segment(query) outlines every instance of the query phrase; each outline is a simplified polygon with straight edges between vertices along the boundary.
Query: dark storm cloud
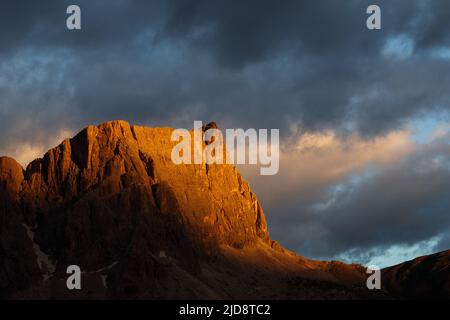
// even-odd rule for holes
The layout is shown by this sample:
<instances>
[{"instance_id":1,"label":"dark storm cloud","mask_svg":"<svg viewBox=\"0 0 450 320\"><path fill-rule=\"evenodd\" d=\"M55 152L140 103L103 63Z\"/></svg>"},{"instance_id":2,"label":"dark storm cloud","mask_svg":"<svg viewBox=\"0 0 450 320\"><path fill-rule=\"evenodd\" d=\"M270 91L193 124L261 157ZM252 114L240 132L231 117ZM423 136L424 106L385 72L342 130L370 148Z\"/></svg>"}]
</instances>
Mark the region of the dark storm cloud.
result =
<instances>
[{"instance_id":1,"label":"dark storm cloud","mask_svg":"<svg viewBox=\"0 0 450 320\"><path fill-rule=\"evenodd\" d=\"M129 1L108 1L104 0L90 1L84 0L76 1L60 0L56 1L50 0L45 0L37 2L29 0L19 0L5 2L2 6L0 25L1 27L0 34L2 41L1 51L19 51L26 47L45 48L66 48L72 50L93 50L104 53L112 47L121 45L124 49L136 33L145 32L146 28L154 26L160 19L160 15L164 13L163 6L156 1L134 1L132 6ZM72 4L78 4L82 10L83 32L73 32L66 29L66 8Z\"/></svg>"},{"instance_id":2,"label":"dark storm cloud","mask_svg":"<svg viewBox=\"0 0 450 320\"><path fill-rule=\"evenodd\" d=\"M166 31L177 36L184 36L195 33L199 33L193 44L213 51L216 56L221 63L239 68L249 63L259 62L273 55L277 50L294 49L299 56L309 52L322 53L344 49L349 50L357 44L367 44L367 40L362 36L362 32L354 32L361 29L362 14L364 6L351 1L341 2L329 2L318 5L315 1L285 1L277 3L269 0L238 1L175 1L174 9L165 28ZM361 19L349 19L352 15ZM352 37L347 36L352 32Z\"/></svg>"},{"instance_id":3,"label":"dark storm cloud","mask_svg":"<svg viewBox=\"0 0 450 320\"><path fill-rule=\"evenodd\" d=\"M422 6L422 19L417 23L418 27L412 26L412 33L416 35L419 47L430 48L437 46L448 45L450 42L450 36L448 32L449 21L450 3L447 1L426 1Z\"/></svg>"},{"instance_id":4,"label":"dark storm cloud","mask_svg":"<svg viewBox=\"0 0 450 320\"><path fill-rule=\"evenodd\" d=\"M383 10L383 31L370 32L365 27L367 1L213 1L77 1L82 9L83 31L72 32L65 29L65 9L70 1L40 1L38 5L31 1L18 0L4 3L1 13L1 43L0 54L4 63L20 54L25 61L34 53L52 56L59 50L72 62L66 69L51 71L62 75L70 88L70 109L61 113L78 119L73 125L84 126L87 121L102 121L119 117L132 121L170 124L184 112L199 118L216 120L230 126L282 127L295 122L307 129L346 128L349 122L364 134L375 135L398 126L418 112L447 106L448 95L441 89L449 79L448 62L430 58L427 49L449 45L445 35L449 22L446 1L413 1L379 2ZM417 41L412 58L397 62L380 54L387 37L405 33ZM68 96L67 88L61 88L57 94ZM362 96L358 102L351 103L353 96ZM34 70L20 70L25 77ZM28 58L23 52L31 48ZM45 106L34 107L45 111ZM44 96L45 89L39 88ZM378 88L378 95L372 92Z\"/></svg>"}]
</instances>

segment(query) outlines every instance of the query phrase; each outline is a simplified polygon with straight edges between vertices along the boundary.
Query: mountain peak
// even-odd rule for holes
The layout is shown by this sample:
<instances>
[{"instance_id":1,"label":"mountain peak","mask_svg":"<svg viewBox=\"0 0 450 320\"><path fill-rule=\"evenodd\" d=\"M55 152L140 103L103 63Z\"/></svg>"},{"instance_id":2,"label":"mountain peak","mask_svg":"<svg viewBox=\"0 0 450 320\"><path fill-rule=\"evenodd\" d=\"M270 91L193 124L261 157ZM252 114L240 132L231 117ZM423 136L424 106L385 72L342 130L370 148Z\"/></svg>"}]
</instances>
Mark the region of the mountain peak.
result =
<instances>
[{"instance_id":1,"label":"mountain peak","mask_svg":"<svg viewBox=\"0 0 450 320\"><path fill-rule=\"evenodd\" d=\"M0 157L0 190L8 192L17 193L19 192L21 184L24 178L22 166L15 160L9 157Z\"/></svg>"},{"instance_id":2,"label":"mountain peak","mask_svg":"<svg viewBox=\"0 0 450 320\"><path fill-rule=\"evenodd\" d=\"M35 234L34 240L58 265L54 275L62 275L64 266L75 263L87 271L99 269L116 261L129 261L139 260L132 248L134 247L151 260L162 251L169 253L189 271L200 272L196 256L213 257L222 245L233 248L254 247L264 243L270 248L270 241L263 211L256 197L233 165L175 165L171 160L171 151L174 145L170 138L172 129L132 126L124 121L112 121L96 126L89 126L70 139L66 139L62 143L28 165L25 171L12 159L2 158L0 165L1 176L11 185L12 198L18 199L17 211L23 221ZM29 257L22 257L26 262L34 259ZM129 268L120 263L120 268Z\"/></svg>"}]
</instances>

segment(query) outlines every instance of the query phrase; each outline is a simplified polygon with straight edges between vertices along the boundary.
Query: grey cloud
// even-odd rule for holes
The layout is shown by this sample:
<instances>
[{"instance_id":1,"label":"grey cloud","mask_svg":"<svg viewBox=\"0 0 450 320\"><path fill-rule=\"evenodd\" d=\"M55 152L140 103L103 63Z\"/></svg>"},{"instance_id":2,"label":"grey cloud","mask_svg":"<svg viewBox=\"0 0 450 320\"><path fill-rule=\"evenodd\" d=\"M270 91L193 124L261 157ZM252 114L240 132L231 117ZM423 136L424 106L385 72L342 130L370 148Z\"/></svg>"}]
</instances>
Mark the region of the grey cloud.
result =
<instances>
[{"instance_id":1,"label":"grey cloud","mask_svg":"<svg viewBox=\"0 0 450 320\"><path fill-rule=\"evenodd\" d=\"M146 122L149 118L158 123L170 124L177 115L197 110L193 115L233 126L274 127L284 128L287 124L286 119L312 130L327 128L346 128L349 122L366 135L376 135L395 128L421 111L447 107L448 94L441 89L448 81L448 62L430 58L419 49L427 38L435 45L445 45L445 39L436 35L448 26L444 1L423 2L419 1L380 1L383 12L383 31L370 33L365 27L367 1L285 1L278 3L271 1L247 1L241 2L219 1L77 1L82 8L83 28L82 32L71 32L65 29L65 7L69 1L40 1L39 6L30 1L19 0L5 4L2 14L2 45L0 52L5 62L31 48L37 52L64 50L74 62L69 70L64 71L73 93L65 116L78 117L77 126L84 126L86 121L102 121L120 117L131 121ZM409 61L391 62L379 54L388 35L407 33L416 40L416 53ZM353 96L368 92L382 85L381 95L363 99L356 105L350 102ZM34 88L45 96L46 88ZM26 75L29 70L16 70Z\"/></svg>"},{"instance_id":2,"label":"grey cloud","mask_svg":"<svg viewBox=\"0 0 450 320\"><path fill-rule=\"evenodd\" d=\"M268 211L274 213L268 220L278 221L277 227L273 230L272 235L280 239L290 248L307 256L314 257L337 257L345 254L357 261L369 261L371 256L378 254L384 249L394 245L412 246L416 243L438 237L440 241L434 250L446 250L449 246L448 231L450 227L450 217L448 213L450 206L450 147L447 136L440 141L422 147L395 165L382 168L368 168L370 174L351 175L334 185L317 189L315 195L309 198L293 198L291 192L286 191L291 197L284 205ZM322 208L317 207L317 203L326 203Z\"/></svg>"}]
</instances>

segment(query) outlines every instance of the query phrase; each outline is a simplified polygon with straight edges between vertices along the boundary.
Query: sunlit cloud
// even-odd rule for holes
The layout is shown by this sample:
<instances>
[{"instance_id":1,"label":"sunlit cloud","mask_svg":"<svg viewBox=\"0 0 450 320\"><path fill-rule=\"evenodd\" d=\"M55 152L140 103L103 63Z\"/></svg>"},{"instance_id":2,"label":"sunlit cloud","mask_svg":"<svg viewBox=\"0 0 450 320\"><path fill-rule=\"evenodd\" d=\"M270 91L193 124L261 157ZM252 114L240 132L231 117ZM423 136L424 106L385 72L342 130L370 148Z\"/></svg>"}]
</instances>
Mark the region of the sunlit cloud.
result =
<instances>
[{"instance_id":1,"label":"sunlit cloud","mask_svg":"<svg viewBox=\"0 0 450 320\"><path fill-rule=\"evenodd\" d=\"M366 263L372 262L384 266L433 252L436 248L445 246L440 238L426 242L436 232L450 224L442 210L446 207L447 178L450 174L450 146L447 142L450 130L440 121L412 121L404 129L371 139L361 137L357 135L342 136L332 131L303 133L300 137L282 140L280 174L273 177L261 177L249 166L240 167L241 171L250 182L262 203L270 223L276 221L271 229L273 237L279 239L290 248L304 255L324 259L346 259L353 262ZM389 248L385 257L378 247Z\"/></svg>"},{"instance_id":2,"label":"sunlit cloud","mask_svg":"<svg viewBox=\"0 0 450 320\"><path fill-rule=\"evenodd\" d=\"M8 156L14 158L24 169L32 161L43 156L51 147L55 147L65 139L72 137L74 133L70 130L65 129L60 131L58 135L50 137L44 141L33 143L33 144L25 142L26 143L17 143L16 145L10 146L4 150L2 150L2 156Z\"/></svg>"},{"instance_id":3,"label":"sunlit cloud","mask_svg":"<svg viewBox=\"0 0 450 320\"><path fill-rule=\"evenodd\" d=\"M370 165L386 166L399 161L414 150L414 143L410 140L410 131L403 131L393 132L384 136L366 140L356 135L343 138L329 130L328 132L305 133L295 140L287 139L281 142L282 146L280 154L280 173L270 179L270 183L264 183L258 180L269 180L257 176L254 168L250 166L241 166L240 169L255 187L263 201L268 207L272 207L279 203L283 203L290 197L313 200L317 198L325 187L335 184L342 180L345 176L363 169ZM283 186L277 192L270 186L274 184ZM295 192L295 196L290 193L285 193L286 189Z\"/></svg>"}]
</instances>

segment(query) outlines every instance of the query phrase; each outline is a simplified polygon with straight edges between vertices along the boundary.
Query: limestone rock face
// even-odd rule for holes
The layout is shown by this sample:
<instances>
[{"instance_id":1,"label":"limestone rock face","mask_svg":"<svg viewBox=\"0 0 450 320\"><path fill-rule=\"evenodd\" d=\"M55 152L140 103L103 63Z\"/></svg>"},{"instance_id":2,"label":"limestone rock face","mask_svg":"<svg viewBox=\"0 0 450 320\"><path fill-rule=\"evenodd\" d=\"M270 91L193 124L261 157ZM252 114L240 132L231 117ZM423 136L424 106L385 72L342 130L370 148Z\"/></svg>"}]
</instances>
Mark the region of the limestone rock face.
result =
<instances>
[{"instance_id":1,"label":"limestone rock face","mask_svg":"<svg viewBox=\"0 0 450 320\"><path fill-rule=\"evenodd\" d=\"M184 226L192 239L205 246L229 245L239 247L252 243L258 238L268 241L267 229L262 210L255 196L235 168L230 165L209 166L208 171L205 165L175 165L171 160L171 152L175 143L170 140L172 129L166 128L149 128L132 126L122 121L115 121L96 127L89 127L70 140L66 140L58 147L49 151L42 159L35 160L26 168L24 185L21 194L28 209L27 218L33 223L54 218L61 210L71 210L65 217L75 215L74 211L91 212L90 223L95 222L105 227L106 212L118 210L127 211L130 216L123 214L115 219L128 219L121 224L129 223L132 216L143 212L166 219L172 218ZM65 209L69 203L71 209Z\"/></svg>"},{"instance_id":2,"label":"limestone rock face","mask_svg":"<svg viewBox=\"0 0 450 320\"><path fill-rule=\"evenodd\" d=\"M3 215L12 215L19 221L13 223L20 231L3 231L1 236L15 237L16 233L26 237L25 225L34 232L33 242L28 246L37 245L56 264L54 275L63 277L67 265L76 264L86 271L92 272L116 263L115 270L121 270L110 277L119 294L142 295L140 276L144 274L155 286L160 277L168 277L166 270L160 266L159 256L161 252L178 262L181 268L195 274L200 274L199 259L213 259L220 246L229 246L237 248L254 245L259 241L270 242L263 212L255 196L235 168L230 165L175 165L171 160L171 151L176 142L170 140L172 129L131 126L125 121L114 121L98 126L87 127L73 138L65 140L61 144L27 166L25 171L13 159L0 158L0 187L8 194L8 207L2 206Z\"/></svg>"}]
</instances>

